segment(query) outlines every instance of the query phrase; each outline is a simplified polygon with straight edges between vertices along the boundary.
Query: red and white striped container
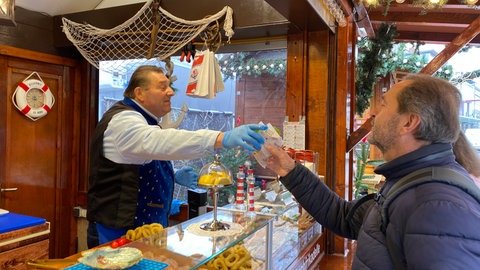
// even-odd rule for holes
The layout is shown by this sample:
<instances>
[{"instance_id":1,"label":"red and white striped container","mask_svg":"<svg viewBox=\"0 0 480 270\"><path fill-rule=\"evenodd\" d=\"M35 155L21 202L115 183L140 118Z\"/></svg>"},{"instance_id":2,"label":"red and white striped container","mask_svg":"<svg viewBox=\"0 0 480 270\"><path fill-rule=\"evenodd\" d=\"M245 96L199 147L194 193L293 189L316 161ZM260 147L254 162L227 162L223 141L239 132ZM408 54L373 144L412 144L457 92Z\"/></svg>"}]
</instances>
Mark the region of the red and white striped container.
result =
<instances>
[{"instance_id":1,"label":"red and white striped container","mask_svg":"<svg viewBox=\"0 0 480 270\"><path fill-rule=\"evenodd\" d=\"M248 191L248 212L253 213L255 212L254 203L254 192L255 178L252 169L248 169L247 179Z\"/></svg>"},{"instance_id":2,"label":"red and white striped container","mask_svg":"<svg viewBox=\"0 0 480 270\"><path fill-rule=\"evenodd\" d=\"M237 179L236 201L236 207L239 209L244 210L245 208L245 176L244 167L240 165L238 168Z\"/></svg>"}]
</instances>

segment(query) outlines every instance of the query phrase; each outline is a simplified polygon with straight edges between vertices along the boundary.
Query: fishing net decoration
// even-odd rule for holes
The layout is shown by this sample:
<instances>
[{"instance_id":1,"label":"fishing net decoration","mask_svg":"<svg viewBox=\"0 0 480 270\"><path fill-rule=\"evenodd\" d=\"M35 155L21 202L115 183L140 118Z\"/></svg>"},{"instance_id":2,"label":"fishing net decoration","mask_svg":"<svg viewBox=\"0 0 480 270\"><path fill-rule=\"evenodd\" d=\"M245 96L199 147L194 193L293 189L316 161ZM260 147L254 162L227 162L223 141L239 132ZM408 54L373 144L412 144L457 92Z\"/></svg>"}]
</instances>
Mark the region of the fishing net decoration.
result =
<instances>
[{"instance_id":1,"label":"fishing net decoration","mask_svg":"<svg viewBox=\"0 0 480 270\"><path fill-rule=\"evenodd\" d=\"M233 22L233 11L228 5L217 13L200 20L189 21L176 17L160 7L160 0L148 0L134 16L120 25L110 29L101 29L89 24L83 24L72 21L66 18L62 18L63 30L66 36L74 45L86 60L99 70L101 61L123 60L134 59L148 59L156 58L161 62L179 50L205 30L210 24L225 16L223 27L228 43L234 32L232 28ZM117 66L119 61L113 61Z\"/></svg>"}]
</instances>

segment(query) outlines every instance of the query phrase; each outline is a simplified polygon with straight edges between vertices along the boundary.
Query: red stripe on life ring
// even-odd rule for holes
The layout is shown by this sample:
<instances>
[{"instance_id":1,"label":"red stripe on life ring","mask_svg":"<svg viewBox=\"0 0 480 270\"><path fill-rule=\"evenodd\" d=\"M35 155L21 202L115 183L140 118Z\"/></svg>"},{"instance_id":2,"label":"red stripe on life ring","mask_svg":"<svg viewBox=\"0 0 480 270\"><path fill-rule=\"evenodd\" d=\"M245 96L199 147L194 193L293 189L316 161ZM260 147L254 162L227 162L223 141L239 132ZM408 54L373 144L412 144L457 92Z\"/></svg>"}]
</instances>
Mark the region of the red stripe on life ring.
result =
<instances>
[{"instance_id":1,"label":"red stripe on life ring","mask_svg":"<svg viewBox=\"0 0 480 270\"><path fill-rule=\"evenodd\" d=\"M49 88L45 83L41 89L43 92L47 92L49 89Z\"/></svg>"},{"instance_id":2,"label":"red stripe on life ring","mask_svg":"<svg viewBox=\"0 0 480 270\"><path fill-rule=\"evenodd\" d=\"M47 105L44 105L43 108L47 113L52 109Z\"/></svg>"},{"instance_id":3,"label":"red stripe on life ring","mask_svg":"<svg viewBox=\"0 0 480 270\"><path fill-rule=\"evenodd\" d=\"M31 88L28 86L22 81L23 82L20 82L18 86L20 87L26 92Z\"/></svg>"},{"instance_id":4,"label":"red stripe on life ring","mask_svg":"<svg viewBox=\"0 0 480 270\"><path fill-rule=\"evenodd\" d=\"M27 104L25 107L26 108L24 108L20 111L25 115L27 115L31 109Z\"/></svg>"}]
</instances>

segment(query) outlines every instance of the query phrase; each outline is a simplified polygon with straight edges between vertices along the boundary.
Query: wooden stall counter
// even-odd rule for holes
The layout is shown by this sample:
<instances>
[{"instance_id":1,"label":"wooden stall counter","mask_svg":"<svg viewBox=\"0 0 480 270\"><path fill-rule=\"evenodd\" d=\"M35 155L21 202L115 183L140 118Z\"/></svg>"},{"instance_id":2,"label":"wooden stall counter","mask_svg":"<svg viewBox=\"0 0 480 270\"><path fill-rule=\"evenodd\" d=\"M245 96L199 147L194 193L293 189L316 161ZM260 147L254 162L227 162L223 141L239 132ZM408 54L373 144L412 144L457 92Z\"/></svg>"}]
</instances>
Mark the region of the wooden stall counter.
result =
<instances>
[{"instance_id":1,"label":"wooden stall counter","mask_svg":"<svg viewBox=\"0 0 480 270\"><path fill-rule=\"evenodd\" d=\"M138 269L161 269L168 266L168 269L209 269L214 266L218 269L230 254L235 254L239 256L229 256L239 261L242 256L247 258L248 264L254 269L278 270L295 269L299 268L310 269L314 268L323 254L323 249L321 245L321 226L317 223L308 218L303 218L298 205L294 203L286 206L271 214L256 212L255 215L228 207L222 207L218 209L216 217L222 223L231 226L229 230L210 231L200 228L206 224L211 224L214 219L215 212L209 212L128 243L121 247L129 247L141 250L143 259L138 262ZM83 253L79 253L61 260L61 259L38 261L34 264L29 263L29 269L60 269L67 268L72 270L81 269L77 261ZM110 248L97 253L87 252L92 258L103 258L103 252L111 252ZM101 247L110 245L107 243Z\"/></svg>"},{"instance_id":2,"label":"wooden stall counter","mask_svg":"<svg viewBox=\"0 0 480 270\"><path fill-rule=\"evenodd\" d=\"M9 213L4 215L0 216L0 269L10 270L25 269L27 260L44 259L48 259L49 245L50 224L43 219L11 213Z\"/></svg>"}]
</instances>

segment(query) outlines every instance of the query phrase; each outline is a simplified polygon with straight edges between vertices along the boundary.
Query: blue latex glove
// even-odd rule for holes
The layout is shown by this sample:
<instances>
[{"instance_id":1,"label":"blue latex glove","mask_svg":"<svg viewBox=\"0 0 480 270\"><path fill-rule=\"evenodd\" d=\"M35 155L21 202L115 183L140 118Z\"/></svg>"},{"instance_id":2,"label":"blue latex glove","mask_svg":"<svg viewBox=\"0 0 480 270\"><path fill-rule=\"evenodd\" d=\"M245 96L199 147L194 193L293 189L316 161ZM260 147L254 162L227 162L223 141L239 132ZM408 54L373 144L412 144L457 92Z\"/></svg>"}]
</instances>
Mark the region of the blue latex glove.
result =
<instances>
[{"instance_id":1,"label":"blue latex glove","mask_svg":"<svg viewBox=\"0 0 480 270\"><path fill-rule=\"evenodd\" d=\"M232 148L240 146L247 150L251 151L260 150L261 146L265 142L263 137L258 133L254 130L265 130L269 128L265 125L253 124L249 124L247 125L243 125L233 129L224 133L224 138L223 136L222 144L224 148Z\"/></svg>"},{"instance_id":2,"label":"blue latex glove","mask_svg":"<svg viewBox=\"0 0 480 270\"><path fill-rule=\"evenodd\" d=\"M198 177L198 173L194 172L192 168L190 167L185 167L183 168L178 170L175 174L175 181L176 183L189 188L195 188L197 187Z\"/></svg>"}]
</instances>

